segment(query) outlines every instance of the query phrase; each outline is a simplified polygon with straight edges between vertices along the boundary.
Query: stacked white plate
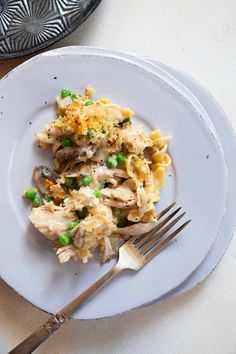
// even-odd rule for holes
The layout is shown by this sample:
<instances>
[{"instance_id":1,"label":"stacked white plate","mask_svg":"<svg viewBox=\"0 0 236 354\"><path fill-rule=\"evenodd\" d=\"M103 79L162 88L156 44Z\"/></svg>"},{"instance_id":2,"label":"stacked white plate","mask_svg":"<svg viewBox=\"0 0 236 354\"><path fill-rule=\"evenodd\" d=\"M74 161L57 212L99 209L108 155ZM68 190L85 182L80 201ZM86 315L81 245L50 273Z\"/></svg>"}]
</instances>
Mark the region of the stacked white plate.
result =
<instances>
[{"instance_id":1,"label":"stacked white plate","mask_svg":"<svg viewBox=\"0 0 236 354\"><path fill-rule=\"evenodd\" d=\"M192 222L179 238L142 270L136 273L125 272L100 292L75 314L75 319L88 319L114 315L135 308L148 305L161 299L180 294L192 288L208 276L218 263L226 250L233 234L236 208L236 144L234 134L224 113L209 93L190 77L174 68L151 58L147 58L136 55L89 47L69 47L43 53L21 65L0 81L1 108L0 133L3 148L0 152L0 156L5 174L0 175L0 184L4 186L0 202L2 230L5 234L0 251L0 275L7 283L34 305L48 312L54 313L113 266L114 260L107 264L101 265L94 261L85 265L71 262L65 265L59 265L52 251L52 247L29 223L27 217L29 210L22 200L21 192L30 185L33 167L38 164L48 163L48 156L37 149L34 144L34 133L43 129L44 124L55 115L54 100L61 88L68 87L77 92L82 91L87 84L91 84L96 90L97 97L106 96L121 105L131 107L136 113L135 119L149 130L159 128L166 134L173 135L169 150L174 163L168 173L166 186L162 192L159 210L174 201L186 211Z\"/></svg>"}]
</instances>

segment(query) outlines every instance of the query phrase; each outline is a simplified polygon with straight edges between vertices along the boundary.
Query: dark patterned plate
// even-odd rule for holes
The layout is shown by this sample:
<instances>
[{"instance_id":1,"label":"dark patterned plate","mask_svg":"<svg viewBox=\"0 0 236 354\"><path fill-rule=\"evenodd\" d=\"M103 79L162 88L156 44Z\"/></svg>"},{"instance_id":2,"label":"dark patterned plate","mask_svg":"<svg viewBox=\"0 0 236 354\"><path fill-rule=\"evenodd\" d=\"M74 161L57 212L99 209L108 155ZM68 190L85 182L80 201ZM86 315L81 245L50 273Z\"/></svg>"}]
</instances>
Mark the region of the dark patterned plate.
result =
<instances>
[{"instance_id":1,"label":"dark patterned plate","mask_svg":"<svg viewBox=\"0 0 236 354\"><path fill-rule=\"evenodd\" d=\"M102 0L0 0L0 59L12 58L21 56L35 52L48 46L61 39L76 29L95 9Z\"/></svg>"}]
</instances>

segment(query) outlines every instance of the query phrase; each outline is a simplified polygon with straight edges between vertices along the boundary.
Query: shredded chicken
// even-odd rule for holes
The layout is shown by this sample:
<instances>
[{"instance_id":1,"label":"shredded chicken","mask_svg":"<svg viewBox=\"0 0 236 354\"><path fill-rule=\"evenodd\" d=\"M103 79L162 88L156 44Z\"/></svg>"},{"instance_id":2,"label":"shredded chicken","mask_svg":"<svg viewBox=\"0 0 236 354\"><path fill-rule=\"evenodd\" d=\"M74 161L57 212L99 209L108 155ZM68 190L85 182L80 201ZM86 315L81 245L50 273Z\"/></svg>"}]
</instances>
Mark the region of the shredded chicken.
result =
<instances>
[{"instance_id":1,"label":"shredded chicken","mask_svg":"<svg viewBox=\"0 0 236 354\"><path fill-rule=\"evenodd\" d=\"M81 256L83 258L83 254L89 254L89 258L91 257L94 251L98 246L102 239L103 243L106 238L108 238L116 229L116 227L105 215L99 214L92 216L88 217L80 223L78 227L75 235L74 244L78 249ZM113 249L108 247L108 243L106 240L106 247L104 247L104 255L103 253L104 260L110 258L113 254ZM87 263L87 258L82 260Z\"/></svg>"},{"instance_id":2,"label":"shredded chicken","mask_svg":"<svg viewBox=\"0 0 236 354\"><path fill-rule=\"evenodd\" d=\"M29 216L30 220L37 229L49 239L56 241L58 238L58 234L67 229L68 223L74 220L74 214L70 212L66 212L63 208L58 209L53 207L53 210L50 210L50 206L45 205L38 208L33 208Z\"/></svg>"},{"instance_id":3,"label":"shredded chicken","mask_svg":"<svg viewBox=\"0 0 236 354\"><path fill-rule=\"evenodd\" d=\"M140 154L138 153L143 153L144 149L148 147L152 146L152 140L147 136L149 135L144 134L142 126L130 126L130 127L124 130L122 130L122 141L124 145L128 150L131 153Z\"/></svg>"},{"instance_id":4,"label":"shredded chicken","mask_svg":"<svg viewBox=\"0 0 236 354\"><path fill-rule=\"evenodd\" d=\"M121 185L120 186L114 189L110 188L106 188L101 191L103 199L104 204L114 207L121 208L129 208L136 203L136 198L135 193L133 193L131 189L125 186Z\"/></svg>"},{"instance_id":5,"label":"shredded chicken","mask_svg":"<svg viewBox=\"0 0 236 354\"><path fill-rule=\"evenodd\" d=\"M82 187L77 191L78 190L73 190L71 191L69 196L64 200L64 203L66 210L81 210L85 207L93 207L99 204L99 201L94 194L94 192L91 188L87 186L88 187Z\"/></svg>"},{"instance_id":6,"label":"shredded chicken","mask_svg":"<svg viewBox=\"0 0 236 354\"><path fill-rule=\"evenodd\" d=\"M108 236L105 236L103 241L103 245L101 253L102 253L103 261L104 262L105 262L111 258L115 253L115 252L112 247L111 242Z\"/></svg>"},{"instance_id":7,"label":"shredded chicken","mask_svg":"<svg viewBox=\"0 0 236 354\"><path fill-rule=\"evenodd\" d=\"M121 235L136 236L141 235L145 233L151 231L149 230L153 229L154 225L153 223L137 223L135 224L130 226L119 228L117 228L116 233L120 234Z\"/></svg>"},{"instance_id":8,"label":"shredded chicken","mask_svg":"<svg viewBox=\"0 0 236 354\"><path fill-rule=\"evenodd\" d=\"M61 162L69 160L84 161L91 158L96 150L96 147L93 145L86 145L88 146L80 147L65 147L62 149L56 152L55 157L57 160Z\"/></svg>"},{"instance_id":9,"label":"shredded chicken","mask_svg":"<svg viewBox=\"0 0 236 354\"><path fill-rule=\"evenodd\" d=\"M59 261L61 264L69 261L71 257L75 257L76 255L76 249L73 245L69 245L67 246L61 247L57 249L56 254L58 257Z\"/></svg>"}]
</instances>

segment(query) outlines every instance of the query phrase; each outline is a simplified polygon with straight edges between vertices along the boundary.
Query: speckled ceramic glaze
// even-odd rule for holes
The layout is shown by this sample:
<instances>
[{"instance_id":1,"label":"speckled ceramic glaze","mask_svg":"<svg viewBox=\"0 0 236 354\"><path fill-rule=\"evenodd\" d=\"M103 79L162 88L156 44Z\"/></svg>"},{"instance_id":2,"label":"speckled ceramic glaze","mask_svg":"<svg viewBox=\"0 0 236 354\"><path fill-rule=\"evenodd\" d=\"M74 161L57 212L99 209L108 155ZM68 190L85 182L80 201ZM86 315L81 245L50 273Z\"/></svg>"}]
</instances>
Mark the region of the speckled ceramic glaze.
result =
<instances>
[{"instance_id":1,"label":"speckled ceramic glaze","mask_svg":"<svg viewBox=\"0 0 236 354\"><path fill-rule=\"evenodd\" d=\"M11 58L20 56L35 52L48 46L67 35L77 28L95 9L102 0L0 0L0 59Z\"/></svg>"}]
</instances>

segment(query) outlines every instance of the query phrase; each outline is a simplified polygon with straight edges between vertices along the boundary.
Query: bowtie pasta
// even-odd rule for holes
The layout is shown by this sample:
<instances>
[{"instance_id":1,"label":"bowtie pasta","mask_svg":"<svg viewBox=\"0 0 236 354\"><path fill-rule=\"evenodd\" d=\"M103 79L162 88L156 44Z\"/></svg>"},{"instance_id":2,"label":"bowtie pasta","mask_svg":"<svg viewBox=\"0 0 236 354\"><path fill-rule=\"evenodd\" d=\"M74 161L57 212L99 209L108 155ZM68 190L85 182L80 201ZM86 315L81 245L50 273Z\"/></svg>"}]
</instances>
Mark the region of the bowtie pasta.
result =
<instances>
[{"instance_id":1,"label":"bowtie pasta","mask_svg":"<svg viewBox=\"0 0 236 354\"><path fill-rule=\"evenodd\" d=\"M94 90L88 85L83 95L75 93L68 89L63 89L57 100L58 113L56 118L46 125L44 132L35 135L41 148L51 148L53 167L45 166L36 166L33 172L33 177L36 189L31 188L24 193L25 197L32 201L32 209L29 218L35 227L49 239L55 243L55 251L61 263L67 262L71 257L76 261L86 262L93 257L96 249L104 262L117 253L117 241L125 235L140 234L151 228L157 219L155 204L160 200L160 191L164 184L167 169L171 162L167 149L170 136L162 136L160 129L149 133L144 132L143 127L132 124L132 118L134 114L130 109L121 107L106 98L93 99Z\"/></svg>"}]
</instances>

